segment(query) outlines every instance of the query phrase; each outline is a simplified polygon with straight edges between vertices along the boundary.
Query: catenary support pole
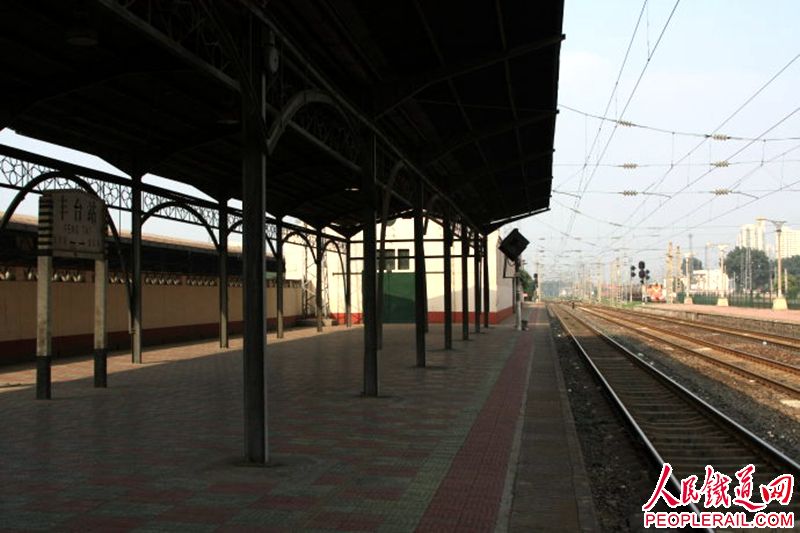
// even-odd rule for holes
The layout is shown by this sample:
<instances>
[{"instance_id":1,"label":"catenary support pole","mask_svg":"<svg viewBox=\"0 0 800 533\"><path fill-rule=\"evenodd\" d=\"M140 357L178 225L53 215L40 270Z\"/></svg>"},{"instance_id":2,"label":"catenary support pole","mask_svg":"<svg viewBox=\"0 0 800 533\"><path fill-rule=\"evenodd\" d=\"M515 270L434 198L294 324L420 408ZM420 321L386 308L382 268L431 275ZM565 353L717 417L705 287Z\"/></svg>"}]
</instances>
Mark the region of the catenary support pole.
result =
<instances>
[{"instance_id":1,"label":"catenary support pole","mask_svg":"<svg viewBox=\"0 0 800 533\"><path fill-rule=\"evenodd\" d=\"M462 340L469 340L469 297L468 276L469 236L469 231L466 225L462 221L461 228L461 266L462 320Z\"/></svg>"},{"instance_id":2,"label":"catenary support pole","mask_svg":"<svg viewBox=\"0 0 800 533\"><path fill-rule=\"evenodd\" d=\"M219 252L219 343L221 348L229 348L229 343L228 322L229 310L227 265L228 263L228 217L227 198L221 198L219 206L219 233L218 238Z\"/></svg>"},{"instance_id":3,"label":"catenary support pole","mask_svg":"<svg viewBox=\"0 0 800 533\"><path fill-rule=\"evenodd\" d=\"M421 180L417 180L414 198L414 232L415 308L416 360L417 367L426 367L425 329L426 321L425 261L424 254L423 199L424 190Z\"/></svg>"},{"instance_id":4,"label":"catenary support pole","mask_svg":"<svg viewBox=\"0 0 800 533\"><path fill-rule=\"evenodd\" d=\"M453 235L451 223L445 215L443 222L444 237L443 241L444 271L444 346L447 350L452 349L452 263L451 252Z\"/></svg>"},{"instance_id":5,"label":"catenary support pole","mask_svg":"<svg viewBox=\"0 0 800 533\"><path fill-rule=\"evenodd\" d=\"M276 304L276 332L277 338L284 338L284 259L283 224L282 217L276 217Z\"/></svg>"},{"instance_id":6,"label":"catenary support pole","mask_svg":"<svg viewBox=\"0 0 800 533\"><path fill-rule=\"evenodd\" d=\"M95 261L94 278L94 332L93 336L94 358L94 388L107 388L107 299L108 271L106 259L99 259Z\"/></svg>"},{"instance_id":7,"label":"catenary support pole","mask_svg":"<svg viewBox=\"0 0 800 533\"><path fill-rule=\"evenodd\" d=\"M488 235L484 235L482 242L483 254L482 258L483 270L483 307L484 311L483 316L485 328L489 328L490 316L490 301L489 260Z\"/></svg>"},{"instance_id":8,"label":"catenary support pole","mask_svg":"<svg viewBox=\"0 0 800 533\"><path fill-rule=\"evenodd\" d=\"M375 182L376 164L376 140L374 134L370 133L366 139L365 156L362 174L362 187L363 203L362 215L363 237L362 310L362 319L364 326L364 378L363 395L368 396L377 396L379 391L377 349L377 318L376 314L377 290L376 269L377 265L376 256L376 230L375 226L376 208Z\"/></svg>"},{"instance_id":9,"label":"catenary support pole","mask_svg":"<svg viewBox=\"0 0 800 533\"><path fill-rule=\"evenodd\" d=\"M141 176L137 171L132 177L131 198L131 224L132 246L132 295L131 308L132 336L131 340L132 348L132 362L139 365L142 361L142 298L143 290L142 267L142 245Z\"/></svg>"},{"instance_id":10,"label":"catenary support pole","mask_svg":"<svg viewBox=\"0 0 800 533\"><path fill-rule=\"evenodd\" d=\"M245 54L250 70L250 81L256 101L246 95L242 96L243 156L242 226L243 232L243 308L244 326L243 343L245 442L245 457L248 462L265 465L269 457L267 423L265 351L266 347L265 276L265 224L266 158L260 130L265 116L264 99L265 82L263 71L263 27L252 15L249 20Z\"/></svg>"}]
</instances>

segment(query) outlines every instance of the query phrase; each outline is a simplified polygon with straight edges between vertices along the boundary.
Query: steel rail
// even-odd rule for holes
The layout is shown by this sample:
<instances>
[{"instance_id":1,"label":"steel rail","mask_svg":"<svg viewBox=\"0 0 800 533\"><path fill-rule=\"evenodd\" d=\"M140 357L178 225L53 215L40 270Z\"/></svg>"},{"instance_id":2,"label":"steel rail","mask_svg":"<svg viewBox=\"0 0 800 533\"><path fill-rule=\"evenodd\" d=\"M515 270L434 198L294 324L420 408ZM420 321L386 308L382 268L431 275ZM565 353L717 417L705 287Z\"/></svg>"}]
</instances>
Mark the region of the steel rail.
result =
<instances>
[{"instance_id":1,"label":"steel rail","mask_svg":"<svg viewBox=\"0 0 800 533\"><path fill-rule=\"evenodd\" d=\"M708 463L719 443L719 434L725 435L726 461L743 460L741 467L751 464L771 467L778 473L792 473L796 479L800 472L800 464L687 389L682 385L645 361L621 344L562 306L549 307L554 313L624 419L644 446L650 460L659 467L668 461L675 467L669 481L672 490L680 494L680 485L675 472L688 471ZM596 362L585 346L592 341L584 336L578 337L562 313L590 332L594 338L610 348L618 357L603 357ZM684 409L682 415L664 416L667 401ZM699 428L696 414L707 424ZM703 442L702 428L711 439ZM697 507L690 504L691 511L698 513ZM654 399L657 395L658 408L654 408ZM682 425L682 421L691 422L691 426ZM684 446L690 446L689 454L684 450ZM771 474L762 470L760 476ZM679 436L676 447L675 436ZM796 501L791 508L798 507ZM784 506L780 510L790 510Z\"/></svg>"},{"instance_id":2,"label":"steel rail","mask_svg":"<svg viewBox=\"0 0 800 533\"><path fill-rule=\"evenodd\" d=\"M784 383L751 371L735 364L724 361L695 349L667 340L662 337L650 332L632 328L629 324L619 319L607 316L594 310L583 308L586 312L602 319L624 327L632 331L636 334L696 355L713 364L724 368L746 378L758 381L772 388L800 398L800 388ZM686 340L743 359L791 373L799 371L796 367L755 355L720 346L688 336L655 327L648 324L637 323L647 329Z\"/></svg>"},{"instance_id":3,"label":"steel rail","mask_svg":"<svg viewBox=\"0 0 800 533\"><path fill-rule=\"evenodd\" d=\"M795 349L800 349L800 339L776 334L751 330L743 330L730 328L722 326L707 324L660 315L650 315L653 316L658 316L658 319L663 321L687 326L731 335L746 338L752 340L765 341ZM632 316L642 316L628 311L616 310L619 313Z\"/></svg>"},{"instance_id":4,"label":"steel rail","mask_svg":"<svg viewBox=\"0 0 800 533\"><path fill-rule=\"evenodd\" d=\"M767 366L796 375L800 376L800 367L779 361L760 355L733 348L678 332L649 324L640 317L628 319L630 322L646 327L653 331L657 331L723 352ZM610 313L604 309L602 311L597 308L584 308L589 312L603 317L610 316L614 316L614 312ZM691 323L686 324L691 327Z\"/></svg>"}]
</instances>

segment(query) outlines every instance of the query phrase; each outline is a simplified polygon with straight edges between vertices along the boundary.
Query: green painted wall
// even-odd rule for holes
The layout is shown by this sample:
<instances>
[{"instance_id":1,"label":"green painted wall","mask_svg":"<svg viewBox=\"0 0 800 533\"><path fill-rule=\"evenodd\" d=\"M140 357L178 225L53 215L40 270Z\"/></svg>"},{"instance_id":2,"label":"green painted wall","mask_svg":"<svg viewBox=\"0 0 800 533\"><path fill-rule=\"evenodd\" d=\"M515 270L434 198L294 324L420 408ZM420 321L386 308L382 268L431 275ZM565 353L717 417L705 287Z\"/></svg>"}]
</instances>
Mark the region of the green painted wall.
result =
<instances>
[{"instance_id":1,"label":"green painted wall","mask_svg":"<svg viewBox=\"0 0 800 533\"><path fill-rule=\"evenodd\" d=\"M414 277L414 273L402 272L386 272L384 275L384 288L383 301L384 323L414 323L415 319Z\"/></svg>"}]
</instances>

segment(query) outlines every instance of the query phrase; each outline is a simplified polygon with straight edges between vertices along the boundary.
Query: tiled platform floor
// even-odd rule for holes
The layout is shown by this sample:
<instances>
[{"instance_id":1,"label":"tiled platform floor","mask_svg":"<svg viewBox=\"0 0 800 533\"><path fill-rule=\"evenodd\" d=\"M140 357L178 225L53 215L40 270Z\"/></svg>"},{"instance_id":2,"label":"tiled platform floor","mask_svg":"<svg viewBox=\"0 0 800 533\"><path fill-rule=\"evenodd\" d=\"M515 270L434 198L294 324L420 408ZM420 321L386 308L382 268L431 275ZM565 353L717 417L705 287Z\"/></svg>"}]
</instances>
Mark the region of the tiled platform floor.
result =
<instances>
[{"instance_id":1,"label":"tiled platform floor","mask_svg":"<svg viewBox=\"0 0 800 533\"><path fill-rule=\"evenodd\" d=\"M90 360L70 360L54 367L53 401L35 401L32 365L0 369L0 530L149 531L395 531L426 530L491 531L497 517L507 470L511 438L523 399L534 333L514 331L508 322L464 342L456 339L453 351L441 351L441 327L432 326L428 339L428 369L415 368L413 326L387 326L380 358L381 398L360 398L362 374L362 329L331 328L321 335L305 330L290 332L287 339L270 343L268 357L270 450L273 467L254 467L241 464L243 435L240 344L221 352L213 342L148 350L143 365L131 365L128 353L110 357L109 389L92 388Z\"/></svg>"}]
</instances>

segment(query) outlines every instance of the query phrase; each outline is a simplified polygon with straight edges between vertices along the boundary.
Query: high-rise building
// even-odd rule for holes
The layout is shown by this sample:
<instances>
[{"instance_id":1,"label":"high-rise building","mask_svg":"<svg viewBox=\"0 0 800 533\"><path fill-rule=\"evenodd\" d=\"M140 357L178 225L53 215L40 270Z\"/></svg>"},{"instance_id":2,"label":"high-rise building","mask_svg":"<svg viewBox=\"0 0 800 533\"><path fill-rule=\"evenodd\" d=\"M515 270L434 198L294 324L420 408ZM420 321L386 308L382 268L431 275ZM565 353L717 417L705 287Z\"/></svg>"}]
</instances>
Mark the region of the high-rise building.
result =
<instances>
[{"instance_id":1,"label":"high-rise building","mask_svg":"<svg viewBox=\"0 0 800 533\"><path fill-rule=\"evenodd\" d=\"M741 226L739 234L737 237L737 246L744 248L749 248L762 251L766 251L765 240L765 219L759 217L755 224L746 224Z\"/></svg>"},{"instance_id":2,"label":"high-rise building","mask_svg":"<svg viewBox=\"0 0 800 533\"><path fill-rule=\"evenodd\" d=\"M783 226L781 237L781 254L782 258L793 257L791 256L800 255L800 230L793 230L787 226ZM777 248L777 242L776 244L776 250Z\"/></svg>"}]
</instances>

